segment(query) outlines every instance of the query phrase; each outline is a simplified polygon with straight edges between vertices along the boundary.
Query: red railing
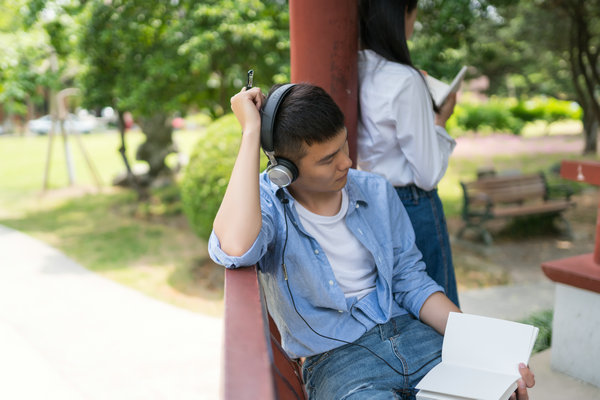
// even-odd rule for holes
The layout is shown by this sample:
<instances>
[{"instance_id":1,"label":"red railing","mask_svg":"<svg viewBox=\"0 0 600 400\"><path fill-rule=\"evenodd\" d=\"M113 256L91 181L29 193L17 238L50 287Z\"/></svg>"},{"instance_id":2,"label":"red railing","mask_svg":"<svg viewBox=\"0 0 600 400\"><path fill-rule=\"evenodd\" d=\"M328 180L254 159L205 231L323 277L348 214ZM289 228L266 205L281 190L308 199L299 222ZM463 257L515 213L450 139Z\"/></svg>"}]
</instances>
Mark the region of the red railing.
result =
<instances>
[{"instance_id":1,"label":"red railing","mask_svg":"<svg viewBox=\"0 0 600 400\"><path fill-rule=\"evenodd\" d=\"M280 345L280 337L276 327L268 314L258 279L257 268L254 266L230 270L226 270L225 281L224 349L222 378L223 382L223 398L227 400L250 399L281 400L306 398L298 364L289 358Z\"/></svg>"}]
</instances>

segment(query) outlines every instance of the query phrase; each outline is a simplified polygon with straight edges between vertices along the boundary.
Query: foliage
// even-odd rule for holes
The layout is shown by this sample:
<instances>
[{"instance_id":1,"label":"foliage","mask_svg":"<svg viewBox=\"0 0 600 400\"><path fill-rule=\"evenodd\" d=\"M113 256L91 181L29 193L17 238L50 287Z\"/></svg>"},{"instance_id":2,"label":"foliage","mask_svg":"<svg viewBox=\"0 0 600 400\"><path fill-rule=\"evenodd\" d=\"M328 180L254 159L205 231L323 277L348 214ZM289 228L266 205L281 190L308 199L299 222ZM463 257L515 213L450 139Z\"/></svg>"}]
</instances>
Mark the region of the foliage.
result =
<instances>
[{"instance_id":1,"label":"foliage","mask_svg":"<svg viewBox=\"0 0 600 400\"><path fill-rule=\"evenodd\" d=\"M237 154L237 149L241 140L239 124L232 113L214 121L206 130L198 142L192 154L183 179L181 183L181 193L183 208L193 230L202 238L208 238L212 229L212 223L224 194Z\"/></svg>"},{"instance_id":2,"label":"foliage","mask_svg":"<svg viewBox=\"0 0 600 400\"><path fill-rule=\"evenodd\" d=\"M189 59L191 63L191 72L199 74L199 79L203 84L203 90L200 94L199 104L209 110L213 116L220 116L228 110L230 97L244 85L247 69L255 69L256 82L269 88L273 83L281 83L289 80L289 18L287 2L280 0L209 0L201 2L191 2L195 5L190 13L187 25L191 33L179 49L179 55Z\"/></svg>"},{"instance_id":3,"label":"foliage","mask_svg":"<svg viewBox=\"0 0 600 400\"><path fill-rule=\"evenodd\" d=\"M425 70L437 78L451 79L464 64L466 44L471 40L470 27L481 12L485 12L485 8L481 8L479 3L471 0L456 0L452 1L436 0L421 0L418 4L418 17L415 27L415 32L409 44L413 62L417 67Z\"/></svg>"},{"instance_id":4,"label":"foliage","mask_svg":"<svg viewBox=\"0 0 600 400\"><path fill-rule=\"evenodd\" d=\"M580 119L582 111L576 103L545 97L539 97L517 100L509 98L492 97L488 102L473 102L466 100L456 105L453 115L446 126L455 136L460 132L511 132L519 135L526 123L541 120L549 124L563 119Z\"/></svg>"},{"instance_id":5,"label":"foliage","mask_svg":"<svg viewBox=\"0 0 600 400\"><path fill-rule=\"evenodd\" d=\"M38 85L52 83L55 77L44 65L47 61L49 38L42 29L33 29L28 32L24 32L24 15L22 10L25 5L23 0L12 2L0 1L0 46L1 50L0 55L0 103L4 111L9 115L25 116L27 112L27 104L39 103L43 100L38 90Z\"/></svg>"},{"instance_id":6,"label":"foliage","mask_svg":"<svg viewBox=\"0 0 600 400\"><path fill-rule=\"evenodd\" d=\"M465 103L461 104L455 108L454 116L457 122L457 125L467 131L482 131L511 132L519 135L525 123L511 114L510 108L504 100L492 98L491 100L485 103Z\"/></svg>"},{"instance_id":7,"label":"foliage","mask_svg":"<svg viewBox=\"0 0 600 400\"><path fill-rule=\"evenodd\" d=\"M477 67L481 73L490 78L490 91L501 95L520 96L532 93L577 101L583 110L582 119L586 141L584 152L591 152L595 149L600 118L600 1L560 0L489 0L494 12L489 18L481 19L472 25L472 33L476 39L468 43L469 63ZM548 30L549 26L561 28Z\"/></svg>"},{"instance_id":8,"label":"foliage","mask_svg":"<svg viewBox=\"0 0 600 400\"><path fill-rule=\"evenodd\" d=\"M552 332L553 310L546 310L537 312L518 322L535 326L540 329L532 352L532 354L538 353L551 347L552 336Z\"/></svg>"},{"instance_id":9,"label":"foliage","mask_svg":"<svg viewBox=\"0 0 600 400\"><path fill-rule=\"evenodd\" d=\"M86 94L86 105L98 107L109 104L121 111L130 110L139 120L148 141L138 151L138 156L150 164L150 176L156 176L165 169L164 160L168 153L174 149L171 144L171 118L176 113L185 113L191 106L203 109L214 115L221 115L229 106L229 97L242 86L245 70L251 67L256 69L263 82L286 80L289 43L287 7L285 3L273 1L244 0L240 1L216 0L197 2L191 0L148 2L141 0L116 0L108 2L98 0L88 2L88 23L81 28L81 52L87 68L81 80Z\"/></svg>"},{"instance_id":10,"label":"foliage","mask_svg":"<svg viewBox=\"0 0 600 400\"><path fill-rule=\"evenodd\" d=\"M213 221L223 197L236 159L241 138L241 128L233 114L228 114L214 121L201 136L192 154L183 179L181 183L181 194L183 205L183 209L195 233L202 238L208 238L212 229ZM263 156L262 165L266 166L266 161Z\"/></svg>"}]
</instances>

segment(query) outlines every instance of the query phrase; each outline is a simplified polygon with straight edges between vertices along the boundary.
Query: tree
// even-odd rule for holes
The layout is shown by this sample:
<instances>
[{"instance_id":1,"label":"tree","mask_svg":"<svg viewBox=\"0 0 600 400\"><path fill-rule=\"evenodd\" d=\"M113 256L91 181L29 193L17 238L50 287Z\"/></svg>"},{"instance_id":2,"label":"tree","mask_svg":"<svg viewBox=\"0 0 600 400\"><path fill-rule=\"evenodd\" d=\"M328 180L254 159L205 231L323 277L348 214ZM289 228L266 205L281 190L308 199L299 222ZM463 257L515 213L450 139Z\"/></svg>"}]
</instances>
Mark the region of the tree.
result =
<instances>
[{"instance_id":1,"label":"tree","mask_svg":"<svg viewBox=\"0 0 600 400\"><path fill-rule=\"evenodd\" d=\"M24 30L24 16L21 11L24 4L23 0L14 2L0 1L0 47L2 51L0 55L0 104L8 117L4 122L8 124L12 116L25 117L30 110L30 106L43 100L42 96L38 90L40 85L44 83L49 84L54 81L55 76L43 66L49 50L48 38L42 29L34 29L28 32Z\"/></svg>"},{"instance_id":2,"label":"tree","mask_svg":"<svg viewBox=\"0 0 600 400\"><path fill-rule=\"evenodd\" d=\"M600 64L599 60L600 52L600 0L547 0L540 3L544 9L554 13L567 22L568 30L568 52L571 69L573 84L577 99L583 110L583 121L585 136L585 147L584 152L591 153L595 151L598 143L598 133L600 126Z\"/></svg>"},{"instance_id":3,"label":"tree","mask_svg":"<svg viewBox=\"0 0 600 400\"><path fill-rule=\"evenodd\" d=\"M190 0L148 2L143 0L88 1L86 12L87 23L82 25L80 48L86 70L81 80L88 106L100 106L111 104L119 111L130 110L139 121L147 140L138 148L137 157L149 163L149 182L168 169L165 164L165 157L173 150L171 119L177 113L185 113L189 107L206 109L213 115L220 115L227 109L230 96L242 86L246 68L253 67L265 83L285 80L288 69L288 53L289 45L287 7L285 3L274 1L242 0L209 0L201 2Z\"/></svg>"},{"instance_id":4,"label":"tree","mask_svg":"<svg viewBox=\"0 0 600 400\"><path fill-rule=\"evenodd\" d=\"M489 6L493 11L488 14L488 18L479 19L472 27L473 34L477 39L469 42L468 61L491 79L490 92L495 93L507 93L511 95L542 94L575 101L582 107L585 143L584 153L590 153L596 149L600 109L598 105L600 94L599 65L598 60L600 49L600 0L585 1L581 0L491 0Z\"/></svg>"}]
</instances>

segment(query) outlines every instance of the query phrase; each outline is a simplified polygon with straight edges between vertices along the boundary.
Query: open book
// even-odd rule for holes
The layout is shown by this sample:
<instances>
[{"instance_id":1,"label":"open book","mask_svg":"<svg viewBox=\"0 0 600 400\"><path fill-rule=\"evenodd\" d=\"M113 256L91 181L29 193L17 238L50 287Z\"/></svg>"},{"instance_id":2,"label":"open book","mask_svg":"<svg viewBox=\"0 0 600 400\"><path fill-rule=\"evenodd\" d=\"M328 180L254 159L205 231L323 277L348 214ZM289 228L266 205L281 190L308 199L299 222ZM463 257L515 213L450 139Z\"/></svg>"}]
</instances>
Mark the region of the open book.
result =
<instances>
[{"instance_id":1,"label":"open book","mask_svg":"<svg viewBox=\"0 0 600 400\"><path fill-rule=\"evenodd\" d=\"M463 66L455 77L450 85L428 75L424 77L434 101L437 107L441 107L450 93L457 92L464 77L467 70L467 66Z\"/></svg>"},{"instance_id":2,"label":"open book","mask_svg":"<svg viewBox=\"0 0 600 400\"><path fill-rule=\"evenodd\" d=\"M517 366L522 362L527 364L538 333L538 328L516 322L460 313L450 313L443 342L441 363L428 372L415 388L420 389L416 396L417 400L453 400L466 399L489 400L507 400L517 387L517 382L521 377Z\"/></svg>"}]
</instances>

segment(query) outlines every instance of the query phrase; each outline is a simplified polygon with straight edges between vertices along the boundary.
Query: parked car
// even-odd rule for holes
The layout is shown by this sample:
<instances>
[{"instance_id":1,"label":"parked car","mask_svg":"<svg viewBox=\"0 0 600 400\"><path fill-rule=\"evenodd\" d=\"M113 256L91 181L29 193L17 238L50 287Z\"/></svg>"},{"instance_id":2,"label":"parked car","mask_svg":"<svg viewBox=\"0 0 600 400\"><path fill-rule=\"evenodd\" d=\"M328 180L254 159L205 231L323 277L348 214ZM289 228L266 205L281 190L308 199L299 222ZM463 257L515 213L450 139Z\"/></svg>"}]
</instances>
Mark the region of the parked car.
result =
<instances>
[{"instance_id":1,"label":"parked car","mask_svg":"<svg viewBox=\"0 0 600 400\"><path fill-rule=\"evenodd\" d=\"M89 133L96 127L97 123L95 117L81 118L74 114L69 114L65 122L65 127L68 132ZM39 134L48 134L51 128L52 122L50 115L46 115L36 119L31 120L26 124L29 131ZM55 133L60 133L58 125L57 124Z\"/></svg>"}]
</instances>

